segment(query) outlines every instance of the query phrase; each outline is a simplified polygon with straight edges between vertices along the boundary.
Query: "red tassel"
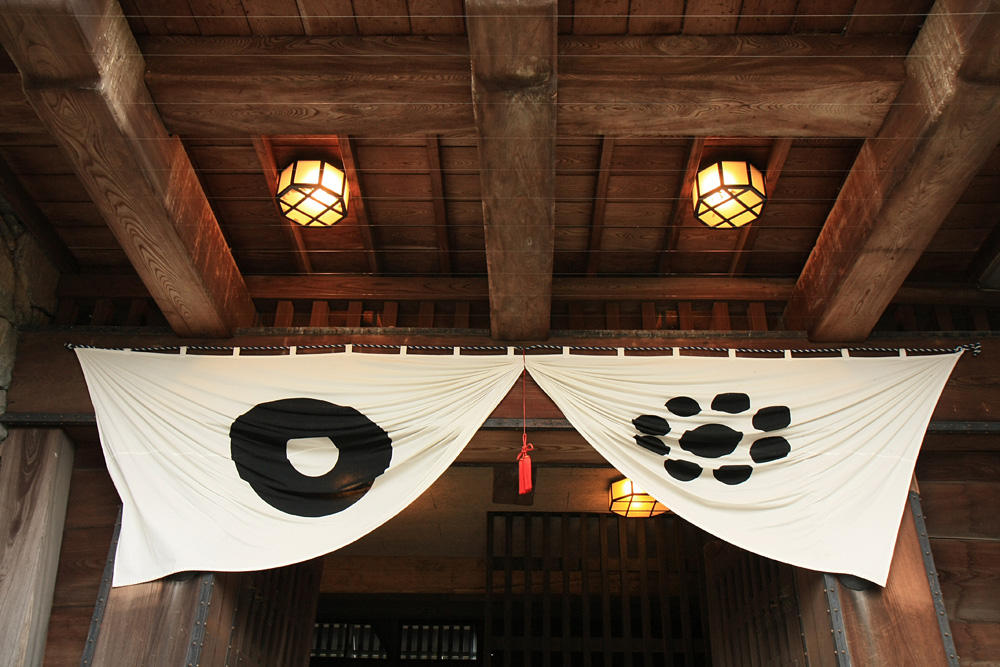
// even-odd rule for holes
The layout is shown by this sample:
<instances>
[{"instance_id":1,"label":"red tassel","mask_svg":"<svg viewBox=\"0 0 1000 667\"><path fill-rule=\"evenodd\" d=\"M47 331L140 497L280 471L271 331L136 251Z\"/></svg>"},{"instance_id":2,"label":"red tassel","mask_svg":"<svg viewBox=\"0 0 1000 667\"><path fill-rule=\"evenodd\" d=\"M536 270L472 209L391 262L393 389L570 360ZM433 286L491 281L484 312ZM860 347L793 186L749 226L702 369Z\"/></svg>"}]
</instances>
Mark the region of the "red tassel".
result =
<instances>
[{"instance_id":1,"label":"red tassel","mask_svg":"<svg viewBox=\"0 0 1000 667\"><path fill-rule=\"evenodd\" d=\"M527 442L527 435L523 433L522 440L522 448L517 458L518 465L519 495L523 495L532 492L532 483L531 460L529 453L534 449L533 445Z\"/></svg>"}]
</instances>

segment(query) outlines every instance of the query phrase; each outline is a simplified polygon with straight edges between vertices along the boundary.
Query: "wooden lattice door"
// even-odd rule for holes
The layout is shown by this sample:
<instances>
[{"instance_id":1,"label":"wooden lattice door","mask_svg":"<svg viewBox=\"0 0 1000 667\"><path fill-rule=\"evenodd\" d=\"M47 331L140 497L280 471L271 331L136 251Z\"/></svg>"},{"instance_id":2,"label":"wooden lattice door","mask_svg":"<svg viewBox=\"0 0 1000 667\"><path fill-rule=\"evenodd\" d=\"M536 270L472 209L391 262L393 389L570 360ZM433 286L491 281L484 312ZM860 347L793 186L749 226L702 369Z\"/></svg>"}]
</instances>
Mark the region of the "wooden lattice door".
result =
<instances>
[{"instance_id":1,"label":"wooden lattice door","mask_svg":"<svg viewBox=\"0 0 1000 667\"><path fill-rule=\"evenodd\" d=\"M523 666L641 667L683 665L689 667L710 664L703 601L702 532L671 514L649 519L629 519L603 514L491 513L488 518L487 605L484 663L498 667Z\"/></svg>"}]
</instances>

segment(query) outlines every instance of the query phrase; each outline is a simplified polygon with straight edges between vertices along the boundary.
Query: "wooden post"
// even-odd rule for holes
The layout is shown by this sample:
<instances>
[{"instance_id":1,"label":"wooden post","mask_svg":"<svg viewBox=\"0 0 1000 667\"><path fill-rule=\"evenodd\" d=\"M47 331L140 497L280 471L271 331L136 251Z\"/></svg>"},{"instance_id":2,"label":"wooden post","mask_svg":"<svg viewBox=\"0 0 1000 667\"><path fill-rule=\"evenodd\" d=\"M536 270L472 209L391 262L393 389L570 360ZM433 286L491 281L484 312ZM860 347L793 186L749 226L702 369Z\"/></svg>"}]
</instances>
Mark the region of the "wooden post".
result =
<instances>
[{"instance_id":1,"label":"wooden post","mask_svg":"<svg viewBox=\"0 0 1000 667\"><path fill-rule=\"evenodd\" d=\"M958 664L952 646L947 651L943 635L948 632L946 618L943 626L938 618L944 611L943 603L936 610L925 562L933 563L929 554L923 554L913 513L908 502L901 522L888 580L884 589L873 585L865 590L854 590L845 585L845 578L802 570L797 573L797 586L805 640L811 664L826 665L901 665L905 664L938 665Z\"/></svg>"},{"instance_id":2,"label":"wooden post","mask_svg":"<svg viewBox=\"0 0 1000 667\"><path fill-rule=\"evenodd\" d=\"M14 429L0 447L0 611L0 667L41 666L52 602L67 504L73 458L73 445L60 429Z\"/></svg>"}]
</instances>

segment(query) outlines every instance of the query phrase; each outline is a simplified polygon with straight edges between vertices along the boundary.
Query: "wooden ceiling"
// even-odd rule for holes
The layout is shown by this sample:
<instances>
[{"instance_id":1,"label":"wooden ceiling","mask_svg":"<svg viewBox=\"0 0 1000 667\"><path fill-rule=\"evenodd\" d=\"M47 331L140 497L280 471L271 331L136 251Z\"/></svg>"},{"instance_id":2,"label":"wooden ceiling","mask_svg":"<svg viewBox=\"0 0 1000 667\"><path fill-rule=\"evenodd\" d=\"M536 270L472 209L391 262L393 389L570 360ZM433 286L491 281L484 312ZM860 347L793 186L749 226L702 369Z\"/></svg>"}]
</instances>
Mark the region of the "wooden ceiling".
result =
<instances>
[{"instance_id":1,"label":"wooden ceiling","mask_svg":"<svg viewBox=\"0 0 1000 667\"><path fill-rule=\"evenodd\" d=\"M0 197L39 240L62 272L62 322L129 325L164 322L182 336L226 336L245 326L480 328L503 340L544 340L553 329L628 330L806 330L815 341L851 341L902 321L919 330L1000 329L1000 20L1000 2L993 0L686 0L92 0L77 2L12 0L0 12L0 38L9 58L0 57ZM748 158L765 171L769 198L762 219L740 230L712 230L693 220L690 203L691 176L699 166L724 157ZM282 220L272 199L277 171L294 158L314 156L343 162L352 188L349 217L328 230L299 228Z\"/></svg>"}]
</instances>

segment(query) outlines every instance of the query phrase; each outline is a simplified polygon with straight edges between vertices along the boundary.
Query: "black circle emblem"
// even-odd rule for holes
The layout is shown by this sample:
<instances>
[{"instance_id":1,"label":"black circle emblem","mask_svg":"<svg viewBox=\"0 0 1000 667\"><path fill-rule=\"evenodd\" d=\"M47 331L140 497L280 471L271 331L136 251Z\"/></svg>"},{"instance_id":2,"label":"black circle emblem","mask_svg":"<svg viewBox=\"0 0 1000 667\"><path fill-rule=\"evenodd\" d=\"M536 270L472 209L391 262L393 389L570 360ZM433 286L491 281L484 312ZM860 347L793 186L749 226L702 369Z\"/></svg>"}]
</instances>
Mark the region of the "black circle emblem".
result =
<instances>
[{"instance_id":1,"label":"black circle emblem","mask_svg":"<svg viewBox=\"0 0 1000 667\"><path fill-rule=\"evenodd\" d=\"M337 513L353 505L369 490L374 480L388 468L392 454L391 439L384 430L356 409L310 398L291 398L258 404L234 421L230 430L231 454L239 474L265 502L285 513L306 517L318 517ZM298 471L287 458L287 444L290 439L328 437L339 449L339 457L333 468L323 475L312 477Z\"/></svg>"}]
</instances>

